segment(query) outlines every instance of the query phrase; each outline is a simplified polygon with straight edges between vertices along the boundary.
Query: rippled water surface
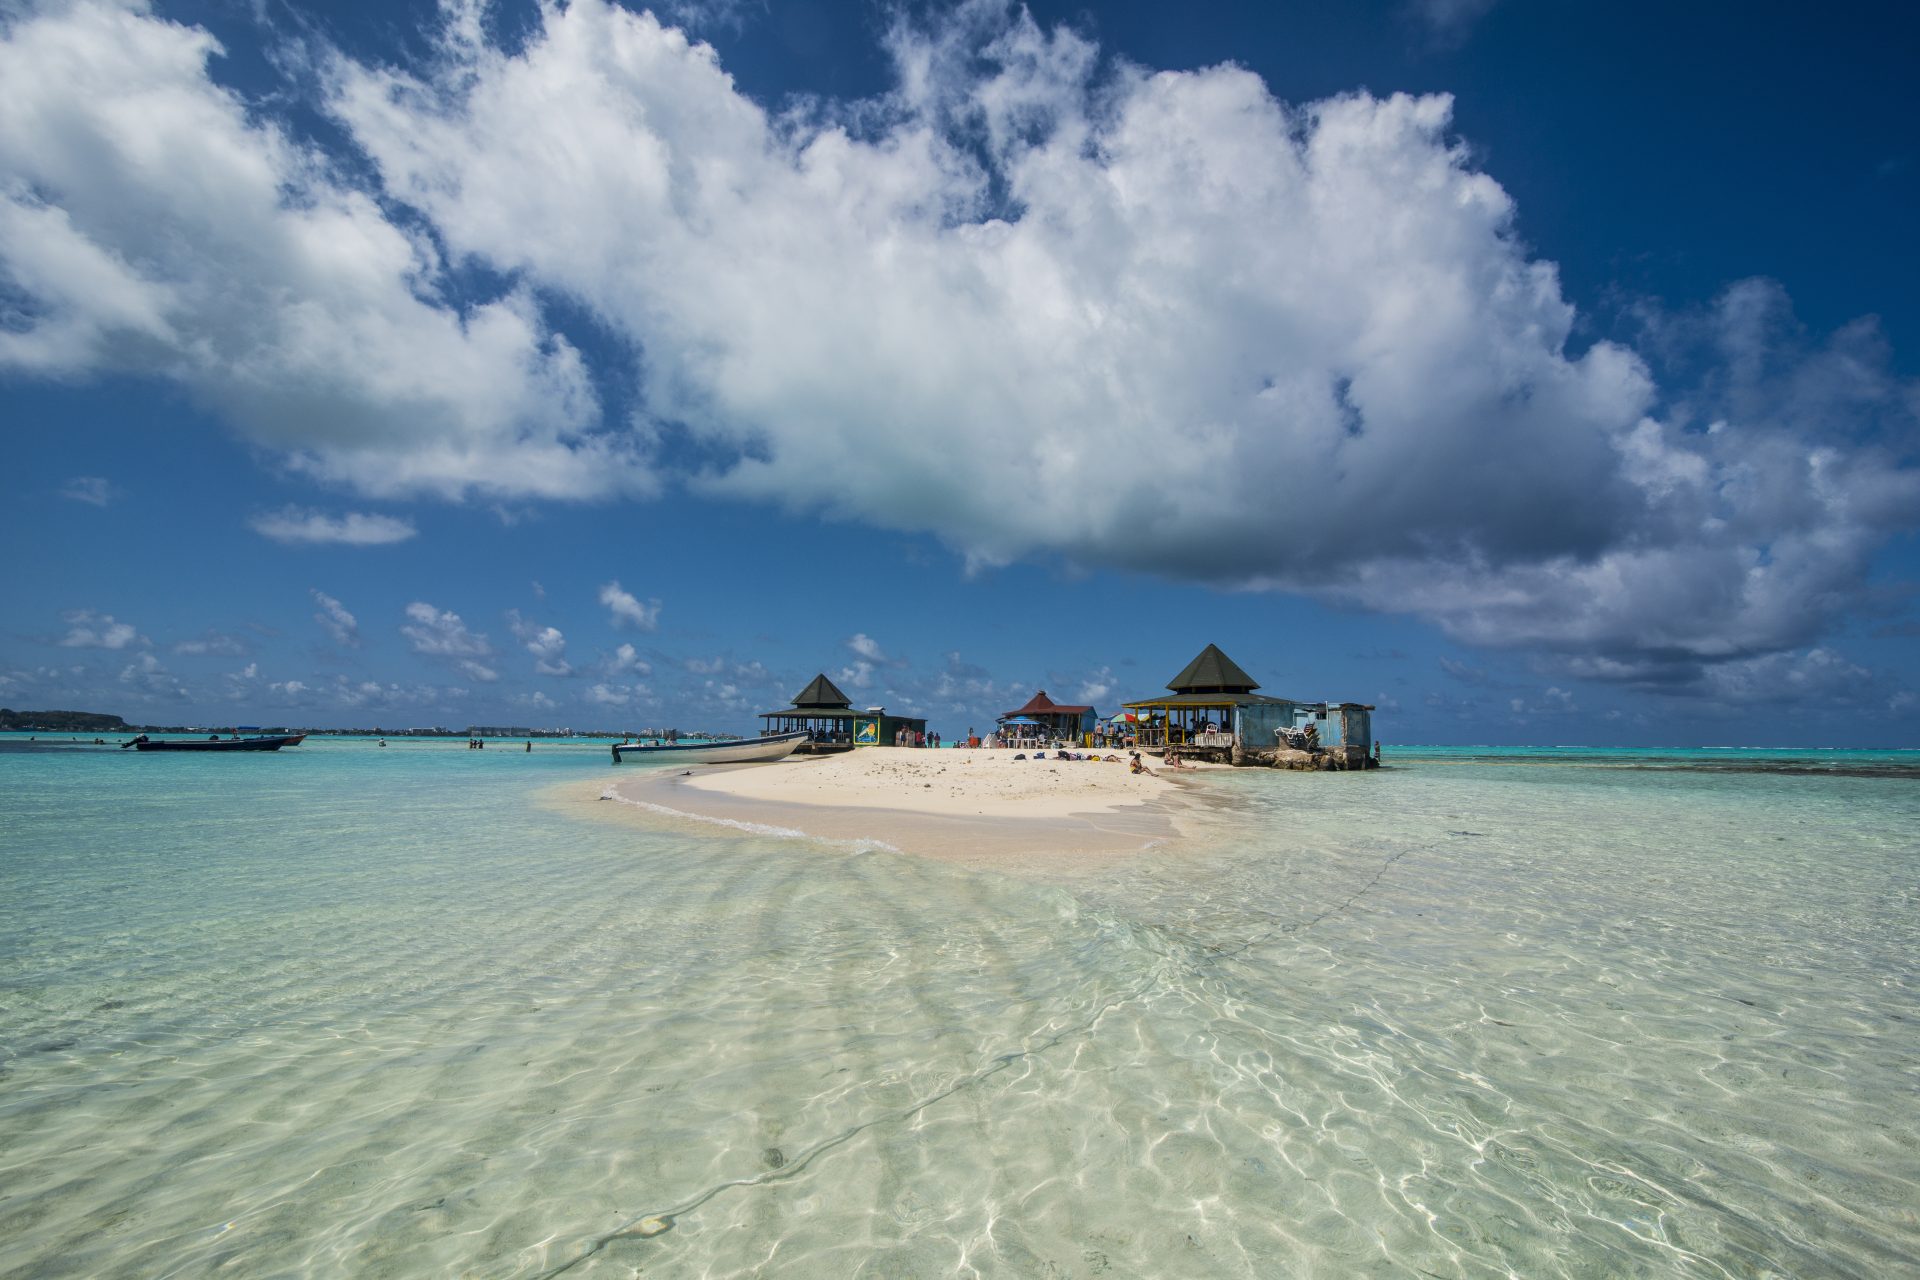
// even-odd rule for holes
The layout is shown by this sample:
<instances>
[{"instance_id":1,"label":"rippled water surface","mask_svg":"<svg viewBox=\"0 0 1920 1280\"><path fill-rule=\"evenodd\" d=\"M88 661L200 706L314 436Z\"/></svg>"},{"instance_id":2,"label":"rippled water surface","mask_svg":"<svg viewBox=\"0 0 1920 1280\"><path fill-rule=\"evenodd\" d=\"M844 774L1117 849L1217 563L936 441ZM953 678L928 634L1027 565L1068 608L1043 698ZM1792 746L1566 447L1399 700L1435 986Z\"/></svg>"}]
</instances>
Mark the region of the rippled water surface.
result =
<instances>
[{"instance_id":1,"label":"rippled water surface","mask_svg":"<svg viewBox=\"0 0 1920 1280\"><path fill-rule=\"evenodd\" d=\"M610 770L603 747L470 752L459 745L313 740L279 755L171 758L105 750L0 750L0 1272L27 1275L926 1276L1882 1276L1920 1273L1920 789L1903 754L1779 757L1762 753L1406 752L1377 774L1215 774L1186 844L1011 877L861 848L642 821L590 798Z\"/></svg>"}]
</instances>

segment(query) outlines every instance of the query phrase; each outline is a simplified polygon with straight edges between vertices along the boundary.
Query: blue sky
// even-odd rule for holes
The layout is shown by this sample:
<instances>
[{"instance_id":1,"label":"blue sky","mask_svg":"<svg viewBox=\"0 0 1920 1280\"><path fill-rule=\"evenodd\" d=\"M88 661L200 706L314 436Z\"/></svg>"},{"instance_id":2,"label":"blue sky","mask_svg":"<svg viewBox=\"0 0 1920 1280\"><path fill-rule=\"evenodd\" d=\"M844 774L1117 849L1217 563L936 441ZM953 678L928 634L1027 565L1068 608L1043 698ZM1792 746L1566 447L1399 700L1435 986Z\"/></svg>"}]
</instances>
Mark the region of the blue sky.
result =
<instances>
[{"instance_id":1,"label":"blue sky","mask_svg":"<svg viewBox=\"0 0 1920 1280\"><path fill-rule=\"evenodd\" d=\"M1373 701L1385 742L1913 745L1920 719L1919 255L1910 247L1920 168L1915 22L1903 7L1606 6L1466 0L1336 6L689 4L649 12L612 6L82 2L0 10L0 475L4 477L0 703L115 712L137 722L749 728L823 669L861 703L916 713L953 736L1045 690L1106 709L1155 691L1210 641L1284 696Z\"/></svg>"}]
</instances>

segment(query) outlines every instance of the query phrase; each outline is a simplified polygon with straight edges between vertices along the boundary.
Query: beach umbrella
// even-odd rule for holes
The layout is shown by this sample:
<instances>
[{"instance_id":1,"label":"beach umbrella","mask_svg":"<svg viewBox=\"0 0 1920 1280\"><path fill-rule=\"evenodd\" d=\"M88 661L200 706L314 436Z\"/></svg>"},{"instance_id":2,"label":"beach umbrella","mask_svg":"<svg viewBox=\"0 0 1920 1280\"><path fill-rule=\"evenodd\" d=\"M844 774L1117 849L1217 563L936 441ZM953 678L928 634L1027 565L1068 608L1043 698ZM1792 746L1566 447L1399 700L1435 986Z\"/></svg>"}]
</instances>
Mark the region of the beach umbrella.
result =
<instances>
[{"instance_id":1,"label":"beach umbrella","mask_svg":"<svg viewBox=\"0 0 1920 1280\"><path fill-rule=\"evenodd\" d=\"M1130 711L1123 711L1114 715L1109 718L1109 723L1136 723L1138 719L1137 714Z\"/></svg>"}]
</instances>

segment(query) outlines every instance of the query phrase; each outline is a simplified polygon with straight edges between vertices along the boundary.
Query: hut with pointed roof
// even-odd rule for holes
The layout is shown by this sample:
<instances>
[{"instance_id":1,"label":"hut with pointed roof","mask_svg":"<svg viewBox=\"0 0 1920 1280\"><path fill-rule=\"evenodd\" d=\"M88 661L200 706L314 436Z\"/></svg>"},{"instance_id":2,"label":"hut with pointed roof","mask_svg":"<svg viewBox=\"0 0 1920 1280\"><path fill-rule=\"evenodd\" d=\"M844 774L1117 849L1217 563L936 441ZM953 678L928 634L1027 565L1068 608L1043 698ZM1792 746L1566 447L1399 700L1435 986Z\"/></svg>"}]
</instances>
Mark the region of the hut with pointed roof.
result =
<instances>
[{"instance_id":1,"label":"hut with pointed roof","mask_svg":"<svg viewBox=\"0 0 1920 1280\"><path fill-rule=\"evenodd\" d=\"M1057 704L1041 689L1023 707L1002 714L998 722L1004 735L1015 738L1065 739L1077 742L1094 728L1095 715L1093 706Z\"/></svg>"},{"instance_id":2,"label":"hut with pointed roof","mask_svg":"<svg viewBox=\"0 0 1920 1280\"><path fill-rule=\"evenodd\" d=\"M1323 757L1334 752L1340 762L1329 767L1366 768L1371 745L1370 706L1356 703L1311 703L1259 694L1259 684L1211 642L1167 685L1169 693L1122 704L1140 718L1136 734L1141 746L1175 746L1240 762L1251 752L1273 753L1290 740L1310 739Z\"/></svg>"},{"instance_id":3,"label":"hut with pointed roof","mask_svg":"<svg viewBox=\"0 0 1920 1280\"><path fill-rule=\"evenodd\" d=\"M798 751L816 754L848 750L860 745L892 745L902 727L922 736L926 733L926 719L888 714L883 706L854 710L848 697L822 672L793 698L793 706L760 714L767 735L805 729L811 735Z\"/></svg>"}]
</instances>

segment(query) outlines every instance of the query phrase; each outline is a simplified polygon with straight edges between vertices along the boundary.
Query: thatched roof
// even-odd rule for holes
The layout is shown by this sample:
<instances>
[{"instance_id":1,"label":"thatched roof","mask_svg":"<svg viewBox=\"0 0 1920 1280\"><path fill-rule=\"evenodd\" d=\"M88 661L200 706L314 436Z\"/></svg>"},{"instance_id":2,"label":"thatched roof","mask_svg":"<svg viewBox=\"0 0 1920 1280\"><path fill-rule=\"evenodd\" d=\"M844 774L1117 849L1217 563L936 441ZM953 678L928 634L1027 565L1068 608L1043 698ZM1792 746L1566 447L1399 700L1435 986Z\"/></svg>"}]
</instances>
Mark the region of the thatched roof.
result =
<instances>
[{"instance_id":1,"label":"thatched roof","mask_svg":"<svg viewBox=\"0 0 1920 1280\"><path fill-rule=\"evenodd\" d=\"M1170 694L1122 703L1122 708L1128 710L1145 710L1157 708L1216 708L1267 705L1298 707L1304 705L1293 700L1252 693L1229 693L1186 693Z\"/></svg>"},{"instance_id":2,"label":"thatched roof","mask_svg":"<svg viewBox=\"0 0 1920 1280\"><path fill-rule=\"evenodd\" d=\"M827 678L824 673L819 673L806 688L794 697L793 704L796 709L823 708L843 709L850 706L850 699Z\"/></svg>"},{"instance_id":3,"label":"thatched roof","mask_svg":"<svg viewBox=\"0 0 1920 1280\"><path fill-rule=\"evenodd\" d=\"M1176 693L1248 693L1260 687L1258 683L1211 642L1181 673L1165 686Z\"/></svg>"}]
</instances>

